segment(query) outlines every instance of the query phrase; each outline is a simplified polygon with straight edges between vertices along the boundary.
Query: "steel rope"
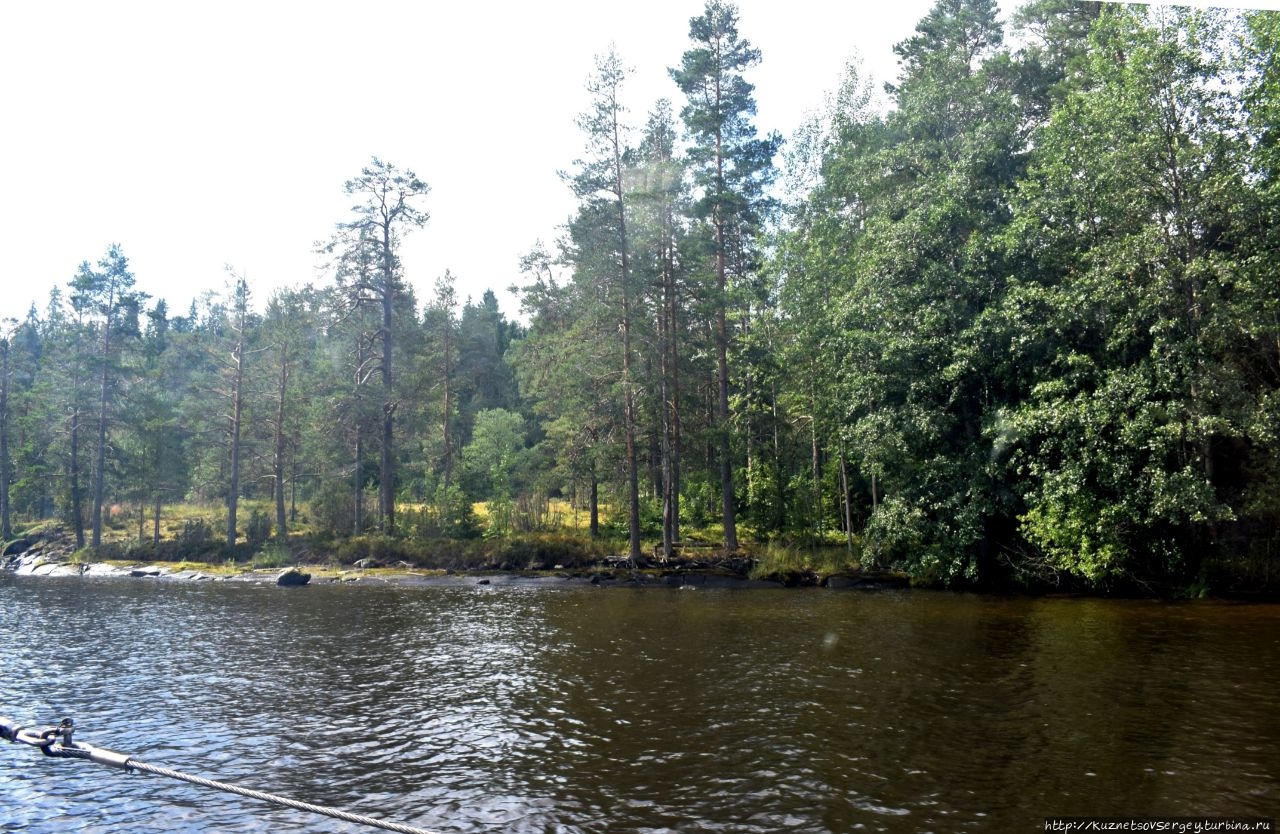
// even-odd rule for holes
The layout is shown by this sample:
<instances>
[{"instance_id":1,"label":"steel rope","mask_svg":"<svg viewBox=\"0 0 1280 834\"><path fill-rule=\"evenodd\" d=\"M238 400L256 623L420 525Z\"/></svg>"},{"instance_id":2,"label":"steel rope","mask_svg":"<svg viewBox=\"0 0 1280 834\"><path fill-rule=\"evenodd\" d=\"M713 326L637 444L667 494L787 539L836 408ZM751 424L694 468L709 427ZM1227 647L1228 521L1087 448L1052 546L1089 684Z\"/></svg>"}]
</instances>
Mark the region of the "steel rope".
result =
<instances>
[{"instance_id":1,"label":"steel rope","mask_svg":"<svg viewBox=\"0 0 1280 834\"><path fill-rule=\"evenodd\" d=\"M72 741L73 723L67 718L59 726L33 732L8 718L0 717L0 739L37 747L47 756L86 760L127 770L135 770L165 777L294 809L326 816L348 822L406 834L438 834L431 830L379 819L339 809L296 800L281 796L189 774L140 761L130 756Z\"/></svg>"},{"instance_id":2,"label":"steel rope","mask_svg":"<svg viewBox=\"0 0 1280 834\"><path fill-rule=\"evenodd\" d=\"M405 834L437 834L431 831L394 822L381 820L335 808L318 805L189 774L143 762L130 758L126 767L133 769L191 783L197 785L236 794L254 799L295 809L323 815L353 823L376 827Z\"/></svg>"}]
</instances>

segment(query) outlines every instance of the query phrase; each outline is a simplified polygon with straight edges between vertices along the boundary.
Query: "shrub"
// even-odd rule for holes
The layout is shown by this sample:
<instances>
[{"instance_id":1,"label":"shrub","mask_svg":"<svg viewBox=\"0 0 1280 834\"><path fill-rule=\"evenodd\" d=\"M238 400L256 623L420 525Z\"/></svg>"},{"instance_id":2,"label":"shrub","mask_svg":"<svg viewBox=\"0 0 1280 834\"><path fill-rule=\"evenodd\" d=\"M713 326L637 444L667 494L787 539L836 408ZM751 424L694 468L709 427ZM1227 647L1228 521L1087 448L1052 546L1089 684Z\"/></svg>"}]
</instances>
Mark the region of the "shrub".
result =
<instances>
[{"instance_id":1,"label":"shrub","mask_svg":"<svg viewBox=\"0 0 1280 834\"><path fill-rule=\"evenodd\" d=\"M277 542L270 542L261 550L254 555L251 562L254 568L267 569L281 568L293 560L291 551L288 547Z\"/></svg>"},{"instance_id":2,"label":"shrub","mask_svg":"<svg viewBox=\"0 0 1280 834\"><path fill-rule=\"evenodd\" d=\"M175 538L177 543L183 546L198 547L212 542L214 537L212 528L206 519L189 519L184 521L182 529Z\"/></svg>"},{"instance_id":3,"label":"shrub","mask_svg":"<svg viewBox=\"0 0 1280 834\"><path fill-rule=\"evenodd\" d=\"M314 525L320 529L340 534L350 533L354 525L353 493L350 483L343 481L326 481L311 498L309 504Z\"/></svg>"},{"instance_id":4,"label":"shrub","mask_svg":"<svg viewBox=\"0 0 1280 834\"><path fill-rule=\"evenodd\" d=\"M406 509L400 514L401 525L415 539L471 539L479 535L480 529L470 500L458 486L437 487L432 501L419 507Z\"/></svg>"},{"instance_id":5,"label":"shrub","mask_svg":"<svg viewBox=\"0 0 1280 834\"><path fill-rule=\"evenodd\" d=\"M270 537L272 530L272 522L265 512L256 508L252 512L246 528L246 537L250 545L258 547Z\"/></svg>"}]
</instances>

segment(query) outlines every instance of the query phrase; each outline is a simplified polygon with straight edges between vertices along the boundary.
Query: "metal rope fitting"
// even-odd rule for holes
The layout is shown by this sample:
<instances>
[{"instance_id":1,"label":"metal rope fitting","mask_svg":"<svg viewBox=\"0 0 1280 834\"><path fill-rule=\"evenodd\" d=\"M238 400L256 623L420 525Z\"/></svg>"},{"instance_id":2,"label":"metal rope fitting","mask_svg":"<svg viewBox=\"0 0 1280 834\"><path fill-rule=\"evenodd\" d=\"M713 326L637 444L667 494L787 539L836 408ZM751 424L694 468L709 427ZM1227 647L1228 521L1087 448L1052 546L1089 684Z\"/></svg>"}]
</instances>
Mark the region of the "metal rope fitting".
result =
<instances>
[{"instance_id":1,"label":"metal rope fitting","mask_svg":"<svg viewBox=\"0 0 1280 834\"><path fill-rule=\"evenodd\" d=\"M85 760L126 770L162 776L295 809L372 827L408 834L436 834L429 830L357 814L341 809L317 805L180 772L141 761L127 755L73 741L74 723L70 718L65 719L56 726L37 731L27 729L11 719L0 717L0 737L4 740L39 747L46 756Z\"/></svg>"}]
</instances>

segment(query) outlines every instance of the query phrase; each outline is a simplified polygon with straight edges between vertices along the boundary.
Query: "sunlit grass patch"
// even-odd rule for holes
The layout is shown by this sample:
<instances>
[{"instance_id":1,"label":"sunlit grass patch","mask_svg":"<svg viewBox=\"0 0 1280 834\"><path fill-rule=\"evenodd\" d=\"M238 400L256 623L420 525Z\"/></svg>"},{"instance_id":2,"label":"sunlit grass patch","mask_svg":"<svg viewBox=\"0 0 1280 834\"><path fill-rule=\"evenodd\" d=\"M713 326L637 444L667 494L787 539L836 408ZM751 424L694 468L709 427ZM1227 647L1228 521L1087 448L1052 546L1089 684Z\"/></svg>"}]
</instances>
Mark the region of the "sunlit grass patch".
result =
<instances>
[{"instance_id":1,"label":"sunlit grass patch","mask_svg":"<svg viewBox=\"0 0 1280 834\"><path fill-rule=\"evenodd\" d=\"M749 575L754 579L802 574L810 574L820 579L836 574L858 570L860 566L855 554L851 554L846 547L823 546L803 547L771 540L762 547L751 549L751 554L756 560Z\"/></svg>"}]
</instances>

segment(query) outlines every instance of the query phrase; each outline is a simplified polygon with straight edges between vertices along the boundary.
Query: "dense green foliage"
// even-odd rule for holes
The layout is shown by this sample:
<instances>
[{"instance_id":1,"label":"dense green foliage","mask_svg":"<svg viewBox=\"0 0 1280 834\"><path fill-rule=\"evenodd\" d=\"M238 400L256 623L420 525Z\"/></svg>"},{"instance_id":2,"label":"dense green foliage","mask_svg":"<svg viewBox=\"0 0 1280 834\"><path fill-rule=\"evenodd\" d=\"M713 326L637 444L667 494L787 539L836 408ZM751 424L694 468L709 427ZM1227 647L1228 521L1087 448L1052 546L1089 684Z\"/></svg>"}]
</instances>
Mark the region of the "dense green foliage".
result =
<instances>
[{"instance_id":1,"label":"dense green foliage","mask_svg":"<svg viewBox=\"0 0 1280 834\"><path fill-rule=\"evenodd\" d=\"M686 104L655 103L642 123L629 122L625 64L612 52L598 59L580 125L585 150L564 177L579 206L555 245L537 244L523 260L522 323L507 321L492 294L460 304L448 273L421 304L397 257L401 235L426 222L427 184L377 159L345 188L360 201L325 249L333 256L333 285L280 291L254 313L243 281L177 315L137 294L119 245L0 336L0 513L2 520L59 517L98 543L102 520L118 505L136 509L139 537L159 541L162 508L179 500L227 503L229 539L281 537L302 513L327 533L463 539L553 528L564 521L547 503L557 498L586 513L589 535L626 534L630 559L642 560L641 539L671 554L692 529L735 550L739 528L753 541L856 548L862 564L905 568L918 578L950 584L1067 581L1098 587L1209 583L1224 566L1243 577L1280 543L1280 15L1033 0L1005 28L993 0L940 0L896 51L901 66L884 108L857 66L784 150L778 135L756 136L750 70L765 57L740 35L734 6L712 0L689 24L690 48L670 73ZM237 498L271 499L272 511L236 528Z\"/></svg>"}]
</instances>

